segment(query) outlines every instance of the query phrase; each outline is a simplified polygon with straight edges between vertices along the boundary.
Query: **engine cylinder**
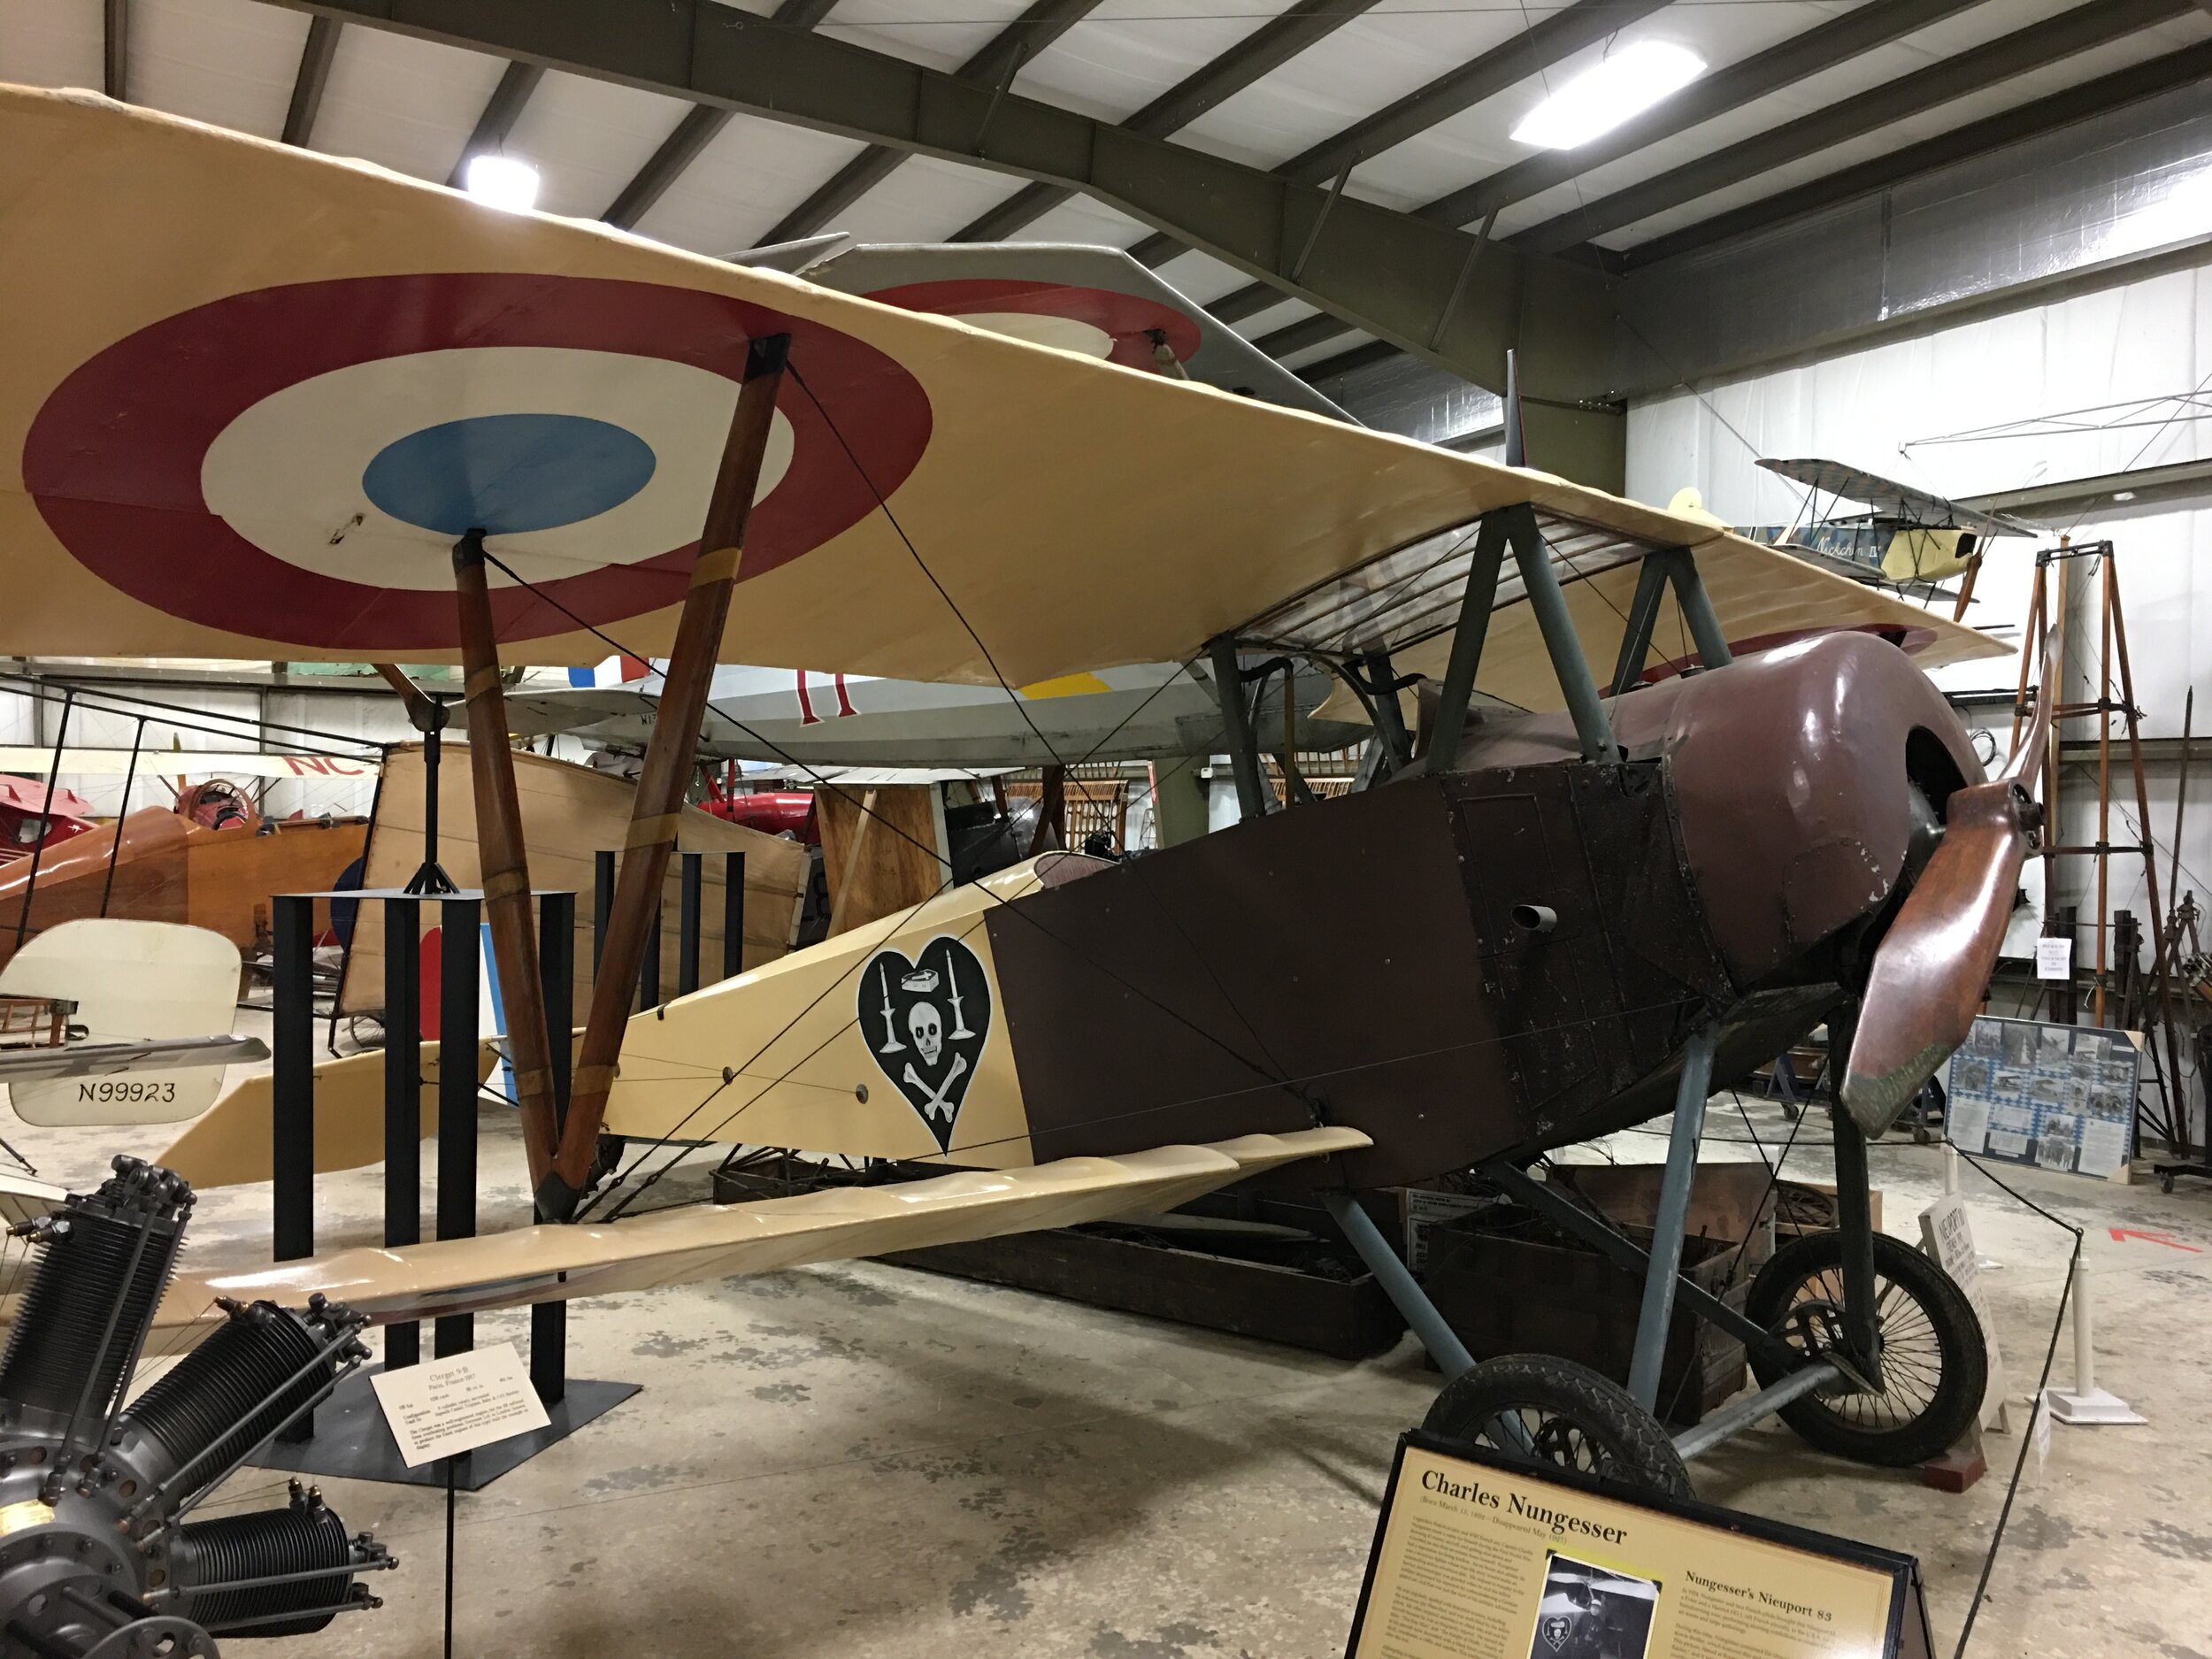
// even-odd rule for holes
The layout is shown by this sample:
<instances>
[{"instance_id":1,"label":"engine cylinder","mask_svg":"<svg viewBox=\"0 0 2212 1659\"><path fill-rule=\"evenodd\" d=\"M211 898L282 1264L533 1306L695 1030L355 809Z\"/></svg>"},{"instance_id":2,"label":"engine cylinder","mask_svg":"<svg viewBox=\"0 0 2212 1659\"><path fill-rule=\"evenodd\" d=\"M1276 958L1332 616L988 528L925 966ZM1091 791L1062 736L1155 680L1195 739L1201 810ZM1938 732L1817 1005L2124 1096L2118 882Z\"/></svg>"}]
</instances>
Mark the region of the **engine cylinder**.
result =
<instances>
[{"instance_id":1,"label":"engine cylinder","mask_svg":"<svg viewBox=\"0 0 2212 1659\"><path fill-rule=\"evenodd\" d=\"M58 1429L79 1411L95 1430L104 1423L168 1280L193 1200L189 1187L180 1178L135 1159L117 1157L113 1176L92 1194L73 1199L64 1210L32 1232L44 1248L19 1310L0 1369L0 1396L20 1424Z\"/></svg>"},{"instance_id":2,"label":"engine cylinder","mask_svg":"<svg viewBox=\"0 0 2212 1659\"><path fill-rule=\"evenodd\" d=\"M331 1363L313 1363L333 1333L317 1312L303 1315L266 1302L231 1308L227 1322L189 1355L144 1391L118 1423L121 1443L136 1465L160 1481L175 1483L169 1497L179 1501L219 1479L237 1461L324 1390L333 1370Z\"/></svg>"},{"instance_id":3,"label":"engine cylinder","mask_svg":"<svg viewBox=\"0 0 2212 1659\"><path fill-rule=\"evenodd\" d=\"M353 1570L364 1563L361 1548L317 1494L304 1492L295 1483L289 1507L185 1525L172 1558L185 1594L178 1609L216 1636L243 1626L257 1637L285 1636L321 1631L352 1600ZM288 1583L253 1585L250 1580L311 1573ZM197 1586L243 1585L242 1588L202 1590Z\"/></svg>"}]
</instances>

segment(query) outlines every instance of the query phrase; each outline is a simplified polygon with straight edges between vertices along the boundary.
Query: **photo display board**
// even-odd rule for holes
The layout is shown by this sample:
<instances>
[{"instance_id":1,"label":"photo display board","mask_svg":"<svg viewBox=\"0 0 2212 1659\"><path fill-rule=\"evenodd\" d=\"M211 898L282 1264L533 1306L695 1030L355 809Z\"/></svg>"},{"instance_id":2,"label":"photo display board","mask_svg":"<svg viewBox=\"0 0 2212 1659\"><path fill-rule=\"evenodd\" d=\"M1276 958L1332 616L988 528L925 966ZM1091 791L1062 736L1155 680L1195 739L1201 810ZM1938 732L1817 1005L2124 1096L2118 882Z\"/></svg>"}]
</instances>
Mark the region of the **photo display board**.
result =
<instances>
[{"instance_id":1,"label":"photo display board","mask_svg":"<svg viewBox=\"0 0 2212 1659\"><path fill-rule=\"evenodd\" d=\"M1923 1659L1932 1651L1916 1564L1912 1557L1705 1505L1628 1493L1564 1470L1537 1470L1415 1432L1401 1438L1347 1652L1348 1659Z\"/></svg>"},{"instance_id":2,"label":"photo display board","mask_svg":"<svg viewBox=\"0 0 2212 1659\"><path fill-rule=\"evenodd\" d=\"M2131 1157L2141 1055L2127 1033L1985 1016L1976 1018L1966 1041L1948 1061L1947 1133L1952 1142L1967 1154L2102 1178L2114 1174Z\"/></svg>"}]
</instances>

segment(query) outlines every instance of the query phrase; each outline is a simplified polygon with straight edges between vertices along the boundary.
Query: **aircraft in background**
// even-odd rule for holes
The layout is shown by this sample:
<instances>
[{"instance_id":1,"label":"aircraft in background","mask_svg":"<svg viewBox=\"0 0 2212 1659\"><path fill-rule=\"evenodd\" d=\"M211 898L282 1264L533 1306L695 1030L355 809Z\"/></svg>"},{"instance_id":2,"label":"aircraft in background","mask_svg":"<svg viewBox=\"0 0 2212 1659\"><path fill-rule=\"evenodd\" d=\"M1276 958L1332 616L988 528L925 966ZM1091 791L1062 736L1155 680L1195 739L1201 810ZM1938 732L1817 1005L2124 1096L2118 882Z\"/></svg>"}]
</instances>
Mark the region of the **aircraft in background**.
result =
<instances>
[{"instance_id":1,"label":"aircraft in background","mask_svg":"<svg viewBox=\"0 0 2212 1659\"><path fill-rule=\"evenodd\" d=\"M1957 598L1957 615L1962 617L1989 541L2001 536L2036 537L2037 528L2016 518L1975 510L1928 491L1832 460L1760 458L1759 466L1806 486L1809 491L1805 524L1745 528L1745 535L1801 551L1829 567L1866 580L1885 580L1903 588L1916 583L1934 584L1963 573L1966 580ZM1868 508L1864 513L1824 517L1819 500L1824 492L1835 503L1848 501Z\"/></svg>"}]
</instances>

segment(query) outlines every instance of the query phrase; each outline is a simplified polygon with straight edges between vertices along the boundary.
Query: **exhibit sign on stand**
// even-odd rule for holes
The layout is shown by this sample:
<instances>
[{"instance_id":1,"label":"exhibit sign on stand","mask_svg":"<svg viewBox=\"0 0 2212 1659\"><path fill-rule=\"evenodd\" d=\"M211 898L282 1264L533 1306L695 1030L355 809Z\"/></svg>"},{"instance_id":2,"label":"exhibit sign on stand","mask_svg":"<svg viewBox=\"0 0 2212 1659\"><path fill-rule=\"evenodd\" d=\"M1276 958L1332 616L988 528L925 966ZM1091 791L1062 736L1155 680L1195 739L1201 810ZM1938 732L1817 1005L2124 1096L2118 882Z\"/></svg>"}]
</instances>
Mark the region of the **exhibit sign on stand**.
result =
<instances>
[{"instance_id":1,"label":"exhibit sign on stand","mask_svg":"<svg viewBox=\"0 0 2212 1659\"><path fill-rule=\"evenodd\" d=\"M1984 1016L1974 1019L1969 1036L1948 1062L1947 1124L1950 1141L1967 1155L2108 1179L2124 1174L2132 1155L2140 1059L2138 1045L2124 1032Z\"/></svg>"},{"instance_id":2,"label":"exhibit sign on stand","mask_svg":"<svg viewBox=\"0 0 2212 1659\"><path fill-rule=\"evenodd\" d=\"M1599 1482L1571 1470L1531 1467L1416 1431L1400 1440L1347 1650L1348 1659L1924 1659L1932 1652L1918 1566L1915 1558L1751 1516Z\"/></svg>"}]
</instances>

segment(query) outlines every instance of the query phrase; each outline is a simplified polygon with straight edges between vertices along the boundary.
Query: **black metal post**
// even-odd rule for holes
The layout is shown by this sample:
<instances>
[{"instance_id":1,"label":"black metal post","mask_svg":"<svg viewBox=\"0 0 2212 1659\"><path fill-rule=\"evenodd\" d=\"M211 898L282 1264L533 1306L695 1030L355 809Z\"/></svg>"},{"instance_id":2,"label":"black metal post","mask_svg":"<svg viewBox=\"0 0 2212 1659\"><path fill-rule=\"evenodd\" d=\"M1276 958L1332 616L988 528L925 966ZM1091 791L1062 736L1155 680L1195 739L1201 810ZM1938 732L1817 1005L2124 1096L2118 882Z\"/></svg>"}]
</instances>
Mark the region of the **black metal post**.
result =
<instances>
[{"instance_id":1,"label":"black metal post","mask_svg":"<svg viewBox=\"0 0 2212 1659\"><path fill-rule=\"evenodd\" d=\"M314 1250L315 1145L313 1044L313 900L304 895L283 895L273 897L273 1084L272 1099L273 1244L274 1259L281 1261L311 1256ZM312 1437L314 1415L310 1410L279 1437L292 1442Z\"/></svg>"},{"instance_id":2,"label":"black metal post","mask_svg":"<svg viewBox=\"0 0 2212 1659\"><path fill-rule=\"evenodd\" d=\"M136 724L131 757L127 765L104 880L99 915L104 918L107 915L119 851L122 844L124 821L129 815L129 803L140 753L142 749L147 717L140 716Z\"/></svg>"},{"instance_id":3,"label":"black metal post","mask_svg":"<svg viewBox=\"0 0 2212 1659\"><path fill-rule=\"evenodd\" d=\"M419 1244L421 1235L420 902L411 897L388 897L383 901L385 1025L384 1074L384 1242L388 1248ZM419 1324L411 1321L386 1327L383 1362L388 1371L416 1364L420 1358Z\"/></svg>"},{"instance_id":4,"label":"black metal post","mask_svg":"<svg viewBox=\"0 0 2212 1659\"><path fill-rule=\"evenodd\" d=\"M450 897L442 902L439 1118L436 1235L440 1240L473 1236L476 1233L479 1118L476 1058L479 1041L479 986L482 949L480 899ZM434 1350L438 1358L471 1350L473 1345L473 1315L463 1313L440 1317L435 1322Z\"/></svg>"},{"instance_id":5,"label":"black metal post","mask_svg":"<svg viewBox=\"0 0 2212 1659\"><path fill-rule=\"evenodd\" d=\"M650 920L648 940L641 964L638 1007L641 1010L657 1006L660 1001L661 957L663 935L661 910L657 902Z\"/></svg>"},{"instance_id":6,"label":"black metal post","mask_svg":"<svg viewBox=\"0 0 2212 1659\"><path fill-rule=\"evenodd\" d=\"M284 895L273 898L273 1243L276 1261L295 1259L313 1255L314 1110L312 960L313 901L306 896Z\"/></svg>"},{"instance_id":7,"label":"black metal post","mask_svg":"<svg viewBox=\"0 0 2212 1659\"><path fill-rule=\"evenodd\" d=\"M593 964L595 979L608 926L617 875L617 854L611 850L599 850L595 855Z\"/></svg>"},{"instance_id":8,"label":"black metal post","mask_svg":"<svg viewBox=\"0 0 2212 1659\"><path fill-rule=\"evenodd\" d=\"M557 1122L565 1123L570 1092L573 1049L574 894L553 891L540 895L538 933L541 987L551 1043L550 1055ZM549 1408L562 1402L566 1390L565 1361L566 1302L558 1301L534 1303L531 1311L530 1370L533 1385L542 1403Z\"/></svg>"},{"instance_id":9,"label":"black metal post","mask_svg":"<svg viewBox=\"0 0 2212 1659\"><path fill-rule=\"evenodd\" d=\"M440 864L438 855L440 818L442 733L449 718L444 704L426 696L410 705L410 718L423 735L425 798L424 858L404 889L409 894L433 896L458 891Z\"/></svg>"},{"instance_id":10,"label":"black metal post","mask_svg":"<svg viewBox=\"0 0 2212 1659\"><path fill-rule=\"evenodd\" d=\"M74 688L66 688L46 782L46 796L41 819L40 841L35 844L22 902L15 931L15 944L19 950L25 942L42 864L45 839L51 827L53 801L64 756L70 713L73 706Z\"/></svg>"},{"instance_id":11,"label":"black metal post","mask_svg":"<svg viewBox=\"0 0 2212 1659\"><path fill-rule=\"evenodd\" d=\"M722 979L734 978L743 972L743 957L745 898L745 853L733 850L725 855L725 880Z\"/></svg>"},{"instance_id":12,"label":"black metal post","mask_svg":"<svg viewBox=\"0 0 2212 1659\"><path fill-rule=\"evenodd\" d=\"M1230 755L1241 818L1256 818L1268 811L1268 794L1260 772L1258 756L1244 688L1244 680L1234 641L1224 636L1212 641L1210 647L1216 691L1224 720L1225 742Z\"/></svg>"},{"instance_id":13,"label":"black metal post","mask_svg":"<svg viewBox=\"0 0 2212 1659\"><path fill-rule=\"evenodd\" d=\"M678 990L680 995L688 995L699 989L701 969L703 879L704 855L699 852L680 852L680 903Z\"/></svg>"}]
</instances>

